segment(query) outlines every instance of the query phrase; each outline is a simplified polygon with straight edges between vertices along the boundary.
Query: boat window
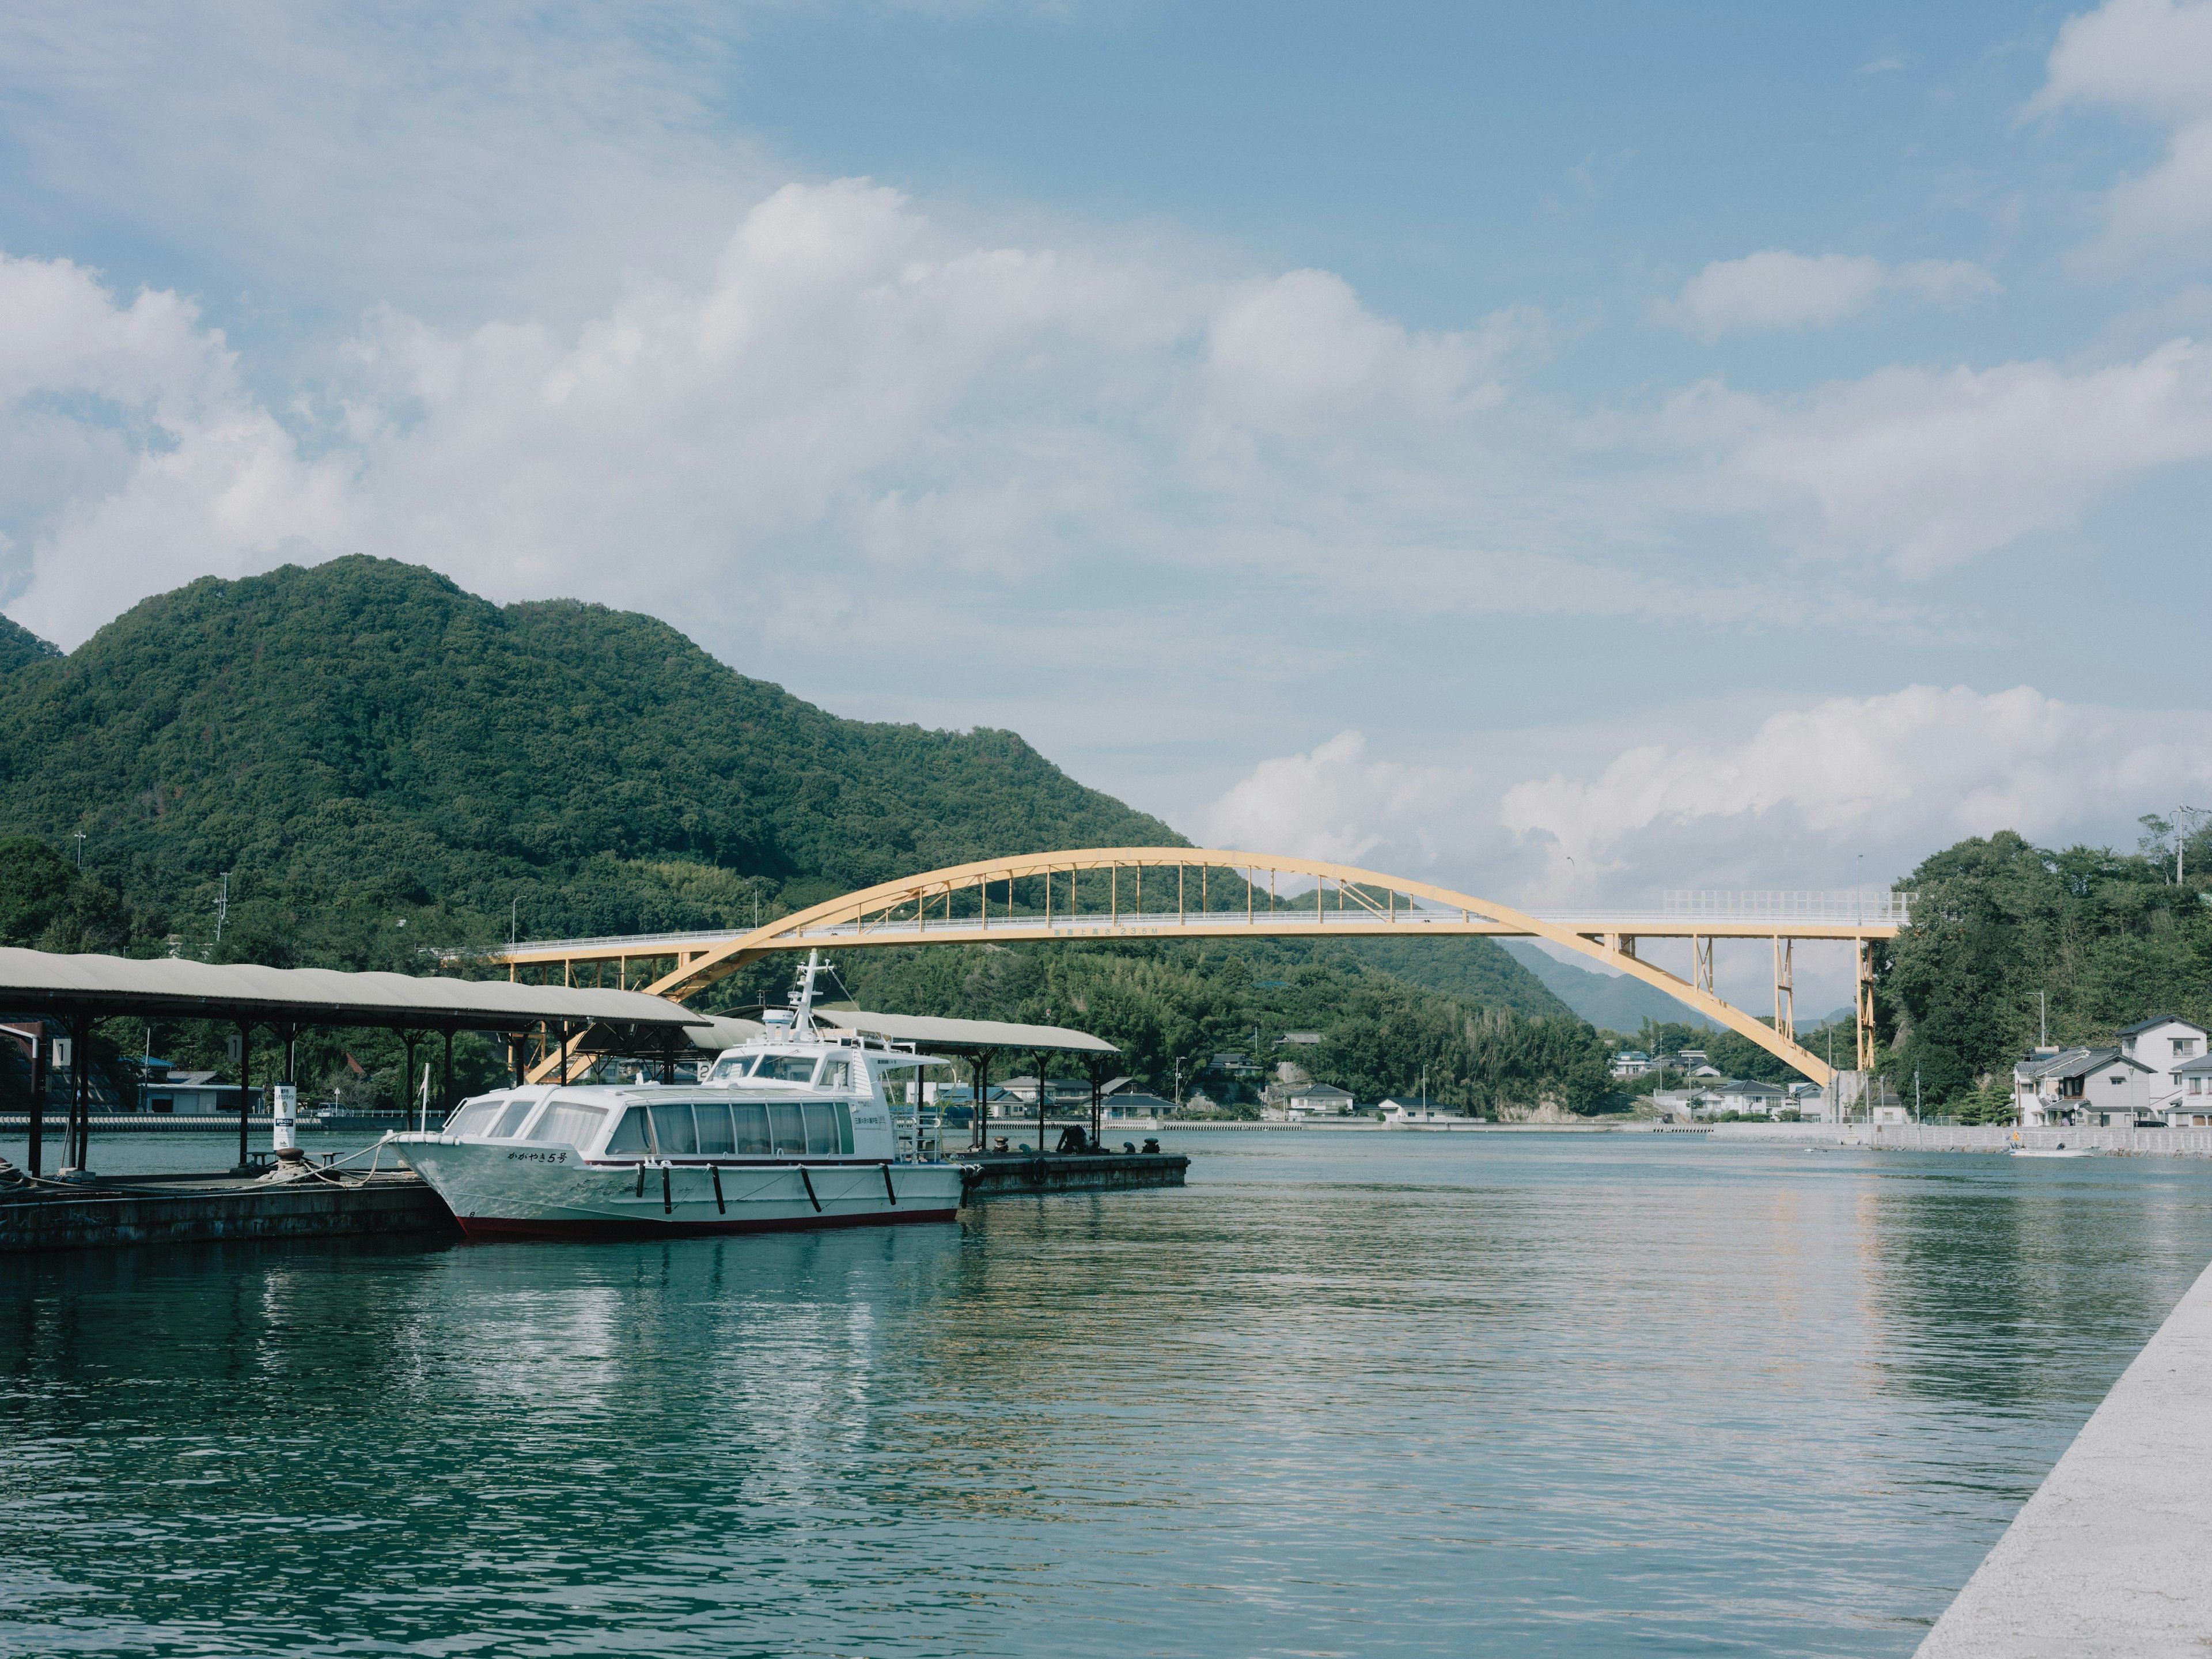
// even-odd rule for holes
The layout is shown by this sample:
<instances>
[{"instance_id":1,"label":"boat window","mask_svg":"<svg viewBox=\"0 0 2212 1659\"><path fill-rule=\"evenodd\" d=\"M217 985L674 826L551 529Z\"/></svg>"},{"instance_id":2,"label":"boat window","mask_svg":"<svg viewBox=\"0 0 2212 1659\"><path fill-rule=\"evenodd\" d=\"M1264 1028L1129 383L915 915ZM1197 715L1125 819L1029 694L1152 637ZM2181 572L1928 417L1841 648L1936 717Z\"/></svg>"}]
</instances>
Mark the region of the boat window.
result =
<instances>
[{"instance_id":1,"label":"boat window","mask_svg":"<svg viewBox=\"0 0 2212 1659\"><path fill-rule=\"evenodd\" d=\"M854 1149L852 1109L849 1103L841 1101L835 1103L834 1109L837 1122L838 1150L842 1155L850 1155Z\"/></svg>"},{"instance_id":2,"label":"boat window","mask_svg":"<svg viewBox=\"0 0 2212 1659\"><path fill-rule=\"evenodd\" d=\"M773 1102L768 1107L774 1152L780 1153L805 1153L807 1148L800 1103Z\"/></svg>"},{"instance_id":3,"label":"boat window","mask_svg":"<svg viewBox=\"0 0 2212 1659\"><path fill-rule=\"evenodd\" d=\"M803 1104L805 1132L805 1152L814 1155L834 1155L839 1152L838 1109L832 1103L807 1102Z\"/></svg>"},{"instance_id":4,"label":"boat window","mask_svg":"<svg viewBox=\"0 0 2212 1659\"><path fill-rule=\"evenodd\" d=\"M529 1140L564 1144L582 1150L595 1135L606 1114L602 1107L577 1103L556 1102L550 1105L529 1131Z\"/></svg>"},{"instance_id":5,"label":"boat window","mask_svg":"<svg viewBox=\"0 0 2212 1659\"><path fill-rule=\"evenodd\" d=\"M495 1126L483 1133L492 1138L506 1138L513 1135L524 1120L538 1103L536 1098L523 1098L510 1101Z\"/></svg>"},{"instance_id":6,"label":"boat window","mask_svg":"<svg viewBox=\"0 0 2212 1659\"><path fill-rule=\"evenodd\" d=\"M753 1075L759 1079L805 1083L811 1080L816 1064L814 1057L803 1055L768 1055L761 1058Z\"/></svg>"},{"instance_id":7,"label":"boat window","mask_svg":"<svg viewBox=\"0 0 2212 1659\"><path fill-rule=\"evenodd\" d=\"M629 1153L643 1154L649 1152L646 1115L644 1108L632 1107L626 1111L610 1139L606 1149L609 1153Z\"/></svg>"},{"instance_id":8,"label":"boat window","mask_svg":"<svg viewBox=\"0 0 2212 1659\"><path fill-rule=\"evenodd\" d=\"M696 1154L698 1149L691 1106L687 1103L656 1104L649 1108L657 1152L663 1157Z\"/></svg>"},{"instance_id":9,"label":"boat window","mask_svg":"<svg viewBox=\"0 0 2212 1659\"><path fill-rule=\"evenodd\" d=\"M696 1124L698 1151L703 1155L730 1155L735 1151L730 1107L719 1103L695 1103L693 1109Z\"/></svg>"},{"instance_id":10,"label":"boat window","mask_svg":"<svg viewBox=\"0 0 2212 1659\"><path fill-rule=\"evenodd\" d=\"M496 1098L474 1102L464 1106L445 1127L445 1133L455 1134L483 1134L486 1126L500 1114L504 1100Z\"/></svg>"},{"instance_id":11,"label":"boat window","mask_svg":"<svg viewBox=\"0 0 2212 1659\"><path fill-rule=\"evenodd\" d=\"M765 1156L774 1150L769 1133L767 1106L760 1103L738 1103L732 1108L735 1126L735 1152L740 1155Z\"/></svg>"},{"instance_id":12,"label":"boat window","mask_svg":"<svg viewBox=\"0 0 2212 1659\"><path fill-rule=\"evenodd\" d=\"M849 1062L842 1059L831 1058L823 1061L818 1086L833 1089L848 1089L851 1086Z\"/></svg>"},{"instance_id":13,"label":"boat window","mask_svg":"<svg viewBox=\"0 0 2212 1659\"><path fill-rule=\"evenodd\" d=\"M718 1060L709 1073L707 1080L712 1082L726 1082L749 1076L755 1062L755 1057L739 1057Z\"/></svg>"}]
</instances>

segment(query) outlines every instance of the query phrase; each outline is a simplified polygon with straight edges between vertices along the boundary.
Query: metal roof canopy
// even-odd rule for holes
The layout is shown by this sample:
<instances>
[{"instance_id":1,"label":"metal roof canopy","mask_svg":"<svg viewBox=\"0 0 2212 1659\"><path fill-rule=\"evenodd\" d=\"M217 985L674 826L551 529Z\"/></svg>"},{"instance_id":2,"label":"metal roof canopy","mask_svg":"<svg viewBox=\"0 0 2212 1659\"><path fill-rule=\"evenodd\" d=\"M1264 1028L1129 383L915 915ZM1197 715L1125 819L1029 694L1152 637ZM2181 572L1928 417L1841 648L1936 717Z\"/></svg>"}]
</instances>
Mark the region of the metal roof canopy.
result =
<instances>
[{"instance_id":1,"label":"metal roof canopy","mask_svg":"<svg viewBox=\"0 0 2212 1659\"><path fill-rule=\"evenodd\" d=\"M1092 1054L1119 1054L1116 1046L1088 1033L1066 1028L944 1018L891 1015L851 1010L817 1008L816 1019L823 1024L902 1042L913 1042L928 1046L965 1049L1000 1048Z\"/></svg>"},{"instance_id":2,"label":"metal roof canopy","mask_svg":"<svg viewBox=\"0 0 2212 1659\"><path fill-rule=\"evenodd\" d=\"M251 964L214 965L173 959L137 960L101 955L59 955L19 948L0 948L0 1007L31 1014L156 1015L163 1018L519 1031L546 1021L659 1029L672 1037L686 1027L710 1024L710 1018L647 993L319 969L281 969Z\"/></svg>"}]
</instances>

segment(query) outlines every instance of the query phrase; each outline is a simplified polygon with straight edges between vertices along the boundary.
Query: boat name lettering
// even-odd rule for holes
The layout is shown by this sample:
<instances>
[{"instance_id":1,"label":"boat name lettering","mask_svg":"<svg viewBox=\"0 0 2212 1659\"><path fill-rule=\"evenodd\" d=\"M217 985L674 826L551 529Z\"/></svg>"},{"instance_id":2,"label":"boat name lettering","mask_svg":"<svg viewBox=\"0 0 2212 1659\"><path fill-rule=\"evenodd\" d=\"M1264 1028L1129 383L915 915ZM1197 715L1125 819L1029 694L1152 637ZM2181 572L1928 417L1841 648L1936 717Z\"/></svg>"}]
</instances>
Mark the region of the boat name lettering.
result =
<instances>
[{"instance_id":1,"label":"boat name lettering","mask_svg":"<svg viewBox=\"0 0 2212 1659\"><path fill-rule=\"evenodd\" d=\"M565 1153L561 1152L533 1152L515 1151L507 1152L507 1160L512 1161L526 1161L556 1164L563 1163L565 1159Z\"/></svg>"}]
</instances>

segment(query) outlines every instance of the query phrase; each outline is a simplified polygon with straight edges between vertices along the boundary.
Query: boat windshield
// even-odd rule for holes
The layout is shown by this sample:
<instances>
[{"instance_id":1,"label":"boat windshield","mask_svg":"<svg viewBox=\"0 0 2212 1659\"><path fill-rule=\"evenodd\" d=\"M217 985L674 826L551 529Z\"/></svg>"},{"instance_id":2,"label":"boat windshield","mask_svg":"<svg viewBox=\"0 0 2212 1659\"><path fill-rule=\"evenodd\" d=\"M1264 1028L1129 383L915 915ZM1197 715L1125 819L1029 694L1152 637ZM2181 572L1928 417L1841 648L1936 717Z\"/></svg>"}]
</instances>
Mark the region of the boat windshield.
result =
<instances>
[{"instance_id":1,"label":"boat windshield","mask_svg":"<svg viewBox=\"0 0 2212 1659\"><path fill-rule=\"evenodd\" d=\"M761 1103L663 1103L629 1108L608 1140L607 1153L672 1157L763 1157L778 1155L850 1156L854 1143L850 1102L805 1102Z\"/></svg>"},{"instance_id":2,"label":"boat windshield","mask_svg":"<svg viewBox=\"0 0 2212 1659\"><path fill-rule=\"evenodd\" d=\"M512 1136L538 1103L535 1098L524 1098L509 1100L495 1126L479 1132L490 1138L507 1138Z\"/></svg>"},{"instance_id":3,"label":"boat windshield","mask_svg":"<svg viewBox=\"0 0 2212 1659\"><path fill-rule=\"evenodd\" d=\"M556 1142L583 1149L595 1134L606 1115L605 1108L580 1103L555 1101L532 1127L527 1139L533 1141Z\"/></svg>"},{"instance_id":4,"label":"boat windshield","mask_svg":"<svg viewBox=\"0 0 2212 1659\"><path fill-rule=\"evenodd\" d=\"M805 1083L811 1081L817 1064L815 1057L809 1055L770 1055L761 1056L752 1074L756 1079Z\"/></svg>"},{"instance_id":5,"label":"boat windshield","mask_svg":"<svg viewBox=\"0 0 2212 1659\"><path fill-rule=\"evenodd\" d=\"M711 1069L706 1080L711 1082L725 1082L744 1078L750 1075L758 1056L744 1056L720 1060Z\"/></svg>"},{"instance_id":6,"label":"boat windshield","mask_svg":"<svg viewBox=\"0 0 2212 1659\"><path fill-rule=\"evenodd\" d=\"M480 1134L485 1133L485 1126L496 1118L506 1103L501 1097L467 1103L445 1126L445 1133L454 1134Z\"/></svg>"}]
</instances>

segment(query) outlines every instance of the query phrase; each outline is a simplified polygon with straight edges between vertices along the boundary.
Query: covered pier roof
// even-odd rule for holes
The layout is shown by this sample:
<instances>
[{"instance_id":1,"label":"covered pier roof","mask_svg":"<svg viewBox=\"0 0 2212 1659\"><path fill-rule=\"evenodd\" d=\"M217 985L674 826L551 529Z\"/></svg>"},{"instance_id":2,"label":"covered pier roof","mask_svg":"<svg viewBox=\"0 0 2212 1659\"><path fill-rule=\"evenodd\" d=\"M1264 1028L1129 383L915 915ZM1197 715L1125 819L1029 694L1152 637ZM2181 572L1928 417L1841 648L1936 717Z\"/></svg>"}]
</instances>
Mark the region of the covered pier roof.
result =
<instances>
[{"instance_id":1,"label":"covered pier roof","mask_svg":"<svg viewBox=\"0 0 2212 1659\"><path fill-rule=\"evenodd\" d=\"M1119 1054L1118 1048L1101 1038L1073 1029L994 1021L875 1013L863 1011L817 1007L815 1017L819 1024L898 1042L910 1042L927 1046L963 1049L1000 1048L1091 1054Z\"/></svg>"},{"instance_id":2,"label":"covered pier roof","mask_svg":"<svg viewBox=\"0 0 2212 1659\"><path fill-rule=\"evenodd\" d=\"M250 964L216 965L173 959L140 960L93 954L60 955L20 948L0 948L0 1006L15 1012L68 1017L85 1014L519 1031L544 1022L662 1030L672 1040L686 1027L711 1024L710 1018L646 993L311 969L283 969Z\"/></svg>"}]
</instances>

